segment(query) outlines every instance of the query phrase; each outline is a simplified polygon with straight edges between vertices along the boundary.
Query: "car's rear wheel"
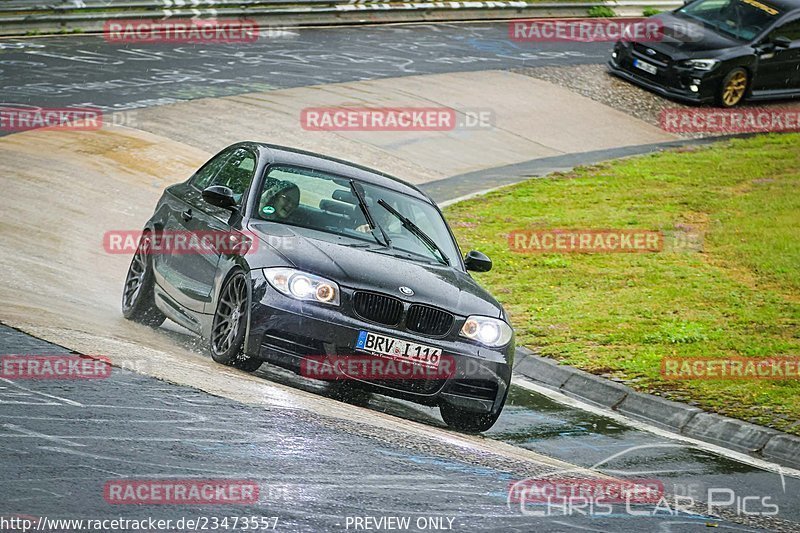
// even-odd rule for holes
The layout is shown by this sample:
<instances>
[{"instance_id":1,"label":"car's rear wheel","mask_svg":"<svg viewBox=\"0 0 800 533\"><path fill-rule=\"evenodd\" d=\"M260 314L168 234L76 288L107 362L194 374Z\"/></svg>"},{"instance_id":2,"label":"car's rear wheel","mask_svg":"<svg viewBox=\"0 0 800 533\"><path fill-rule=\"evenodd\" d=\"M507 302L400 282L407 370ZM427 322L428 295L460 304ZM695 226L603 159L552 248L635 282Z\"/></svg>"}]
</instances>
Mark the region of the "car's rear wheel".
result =
<instances>
[{"instance_id":1,"label":"car's rear wheel","mask_svg":"<svg viewBox=\"0 0 800 533\"><path fill-rule=\"evenodd\" d=\"M727 108L736 106L743 101L746 94L749 80L748 74L746 70L742 68L735 68L724 77L719 89L717 97L717 104Z\"/></svg>"},{"instance_id":2,"label":"car's rear wheel","mask_svg":"<svg viewBox=\"0 0 800 533\"><path fill-rule=\"evenodd\" d=\"M261 360L244 354L243 349L249 301L246 278L242 272L236 272L226 280L222 288L213 320L209 344L209 349L214 360L219 363L250 372L257 370L262 364Z\"/></svg>"},{"instance_id":3,"label":"car's rear wheel","mask_svg":"<svg viewBox=\"0 0 800 533\"><path fill-rule=\"evenodd\" d=\"M128 270L122 296L122 310L124 318L153 327L157 327L163 323L166 317L155 305L154 288L155 284L151 258L152 244L152 235L148 231L142 235Z\"/></svg>"},{"instance_id":4,"label":"car's rear wheel","mask_svg":"<svg viewBox=\"0 0 800 533\"><path fill-rule=\"evenodd\" d=\"M478 433L486 431L492 427L500 416L505 402L505 397L502 403L496 411L491 413L478 413L471 411L443 402L439 406L441 416L448 427L460 431L471 433Z\"/></svg>"}]
</instances>

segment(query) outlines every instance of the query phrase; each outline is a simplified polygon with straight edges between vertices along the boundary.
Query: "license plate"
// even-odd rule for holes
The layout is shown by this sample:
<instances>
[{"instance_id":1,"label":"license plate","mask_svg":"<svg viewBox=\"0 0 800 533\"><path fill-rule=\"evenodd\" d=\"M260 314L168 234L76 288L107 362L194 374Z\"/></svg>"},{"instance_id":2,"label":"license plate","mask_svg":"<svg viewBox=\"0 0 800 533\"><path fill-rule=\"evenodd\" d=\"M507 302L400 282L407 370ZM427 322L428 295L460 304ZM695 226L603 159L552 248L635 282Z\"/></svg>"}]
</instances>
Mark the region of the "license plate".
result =
<instances>
[{"instance_id":1,"label":"license plate","mask_svg":"<svg viewBox=\"0 0 800 533\"><path fill-rule=\"evenodd\" d=\"M649 73L653 75L656 75L658 71L657 67L649 63L642 61L638 59L634 59L633 62L634 67Z\"/></svg>"},{"instance_id":2,"label":"license plate","mask_svg":"<svg viewBox=\"0 0 800 533\"><path fill-rule=\"evenodd\" d=\"M425 366L437 368L441 358L442 351L441 349L406 341L362 330L359 333L356 345L356 349L370 353L379 355L390 356L396 359L405 360Z\"/></svg>"}]
</instances>

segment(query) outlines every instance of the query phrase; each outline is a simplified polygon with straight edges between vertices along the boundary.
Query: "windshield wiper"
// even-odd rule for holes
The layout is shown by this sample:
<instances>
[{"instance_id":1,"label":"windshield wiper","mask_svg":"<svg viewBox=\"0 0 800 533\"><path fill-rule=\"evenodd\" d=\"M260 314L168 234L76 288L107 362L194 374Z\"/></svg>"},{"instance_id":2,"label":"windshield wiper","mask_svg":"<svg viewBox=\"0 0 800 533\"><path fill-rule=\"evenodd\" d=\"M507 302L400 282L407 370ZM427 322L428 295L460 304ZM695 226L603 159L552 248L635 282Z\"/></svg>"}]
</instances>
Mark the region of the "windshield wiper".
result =
<instances>
[{"instance_id":1,"label":"windshield wiper","mask_svg":"<svg viewBox=\"0 0 800 533\"><path fill-rule=\"evenodd\" d=\"M409 219L400 213L385 201L380 198L377 203L382 207L388 211L400 221L404 227L414 235L426 245L432 253L440 255L439 260L442 264L450 266L450 260L434 240Z\"/></svg>"},{"instance_id":2,"label":"windshield wiper","mask_svg":"<svg viewBox=\"0 0 800 533\"><path fill-rule=\"evenodd\" d=\"M349 182L351 191L358 201L358 204L366 220L372 235L379 244L384 245L388 248L391 248L391 241L382 227L376 223L368 207L361 188L352 178ZM385 242L381 242L375 233L375 229L379 229Z\"/></svg>"}]
</instances>

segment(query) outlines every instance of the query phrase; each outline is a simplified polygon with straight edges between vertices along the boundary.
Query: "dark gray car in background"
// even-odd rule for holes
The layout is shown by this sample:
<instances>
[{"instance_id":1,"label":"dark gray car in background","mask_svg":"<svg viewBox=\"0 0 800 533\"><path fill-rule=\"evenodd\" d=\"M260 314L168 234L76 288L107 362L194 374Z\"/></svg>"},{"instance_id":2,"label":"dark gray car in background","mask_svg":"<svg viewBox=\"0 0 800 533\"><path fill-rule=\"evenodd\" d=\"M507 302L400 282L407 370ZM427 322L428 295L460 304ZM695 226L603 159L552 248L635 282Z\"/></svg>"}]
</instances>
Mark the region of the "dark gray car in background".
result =
<instances>
[{"instance_id":1,"label":"dark gray car in background","mask_svg":"<svg viewBox=\"0 0 800 533\"><path fill-rule=\"evenodd\" d=\"M659 38L645 41L623 40L616 42L609 65L612 73L664 96L693 103L713 103L722 107L732 107L746 101L800 97L800 0L695 0L672 12L657 15L648 20L658 23L661 29Z\"/></svg>"}]
</instances>

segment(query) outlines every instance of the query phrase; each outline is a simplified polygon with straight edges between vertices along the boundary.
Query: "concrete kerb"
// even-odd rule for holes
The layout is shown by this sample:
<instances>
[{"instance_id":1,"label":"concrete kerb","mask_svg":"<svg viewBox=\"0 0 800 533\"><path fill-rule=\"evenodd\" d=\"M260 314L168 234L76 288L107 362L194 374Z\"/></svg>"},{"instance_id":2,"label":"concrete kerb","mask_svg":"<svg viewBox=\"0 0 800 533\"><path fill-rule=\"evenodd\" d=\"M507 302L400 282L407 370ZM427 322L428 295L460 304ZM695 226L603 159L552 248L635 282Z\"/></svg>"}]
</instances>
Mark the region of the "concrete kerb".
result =
<instances>
[{"instance_id":1,"label":"concrete kerb","mask_svg":"<svg viewBox=\"0 0 800 533\"><path fill-rule=\"evenodd\" d=\"M771 438L764 447L760 454L764 457L770 459L780 464L797 464L800 457L800 438L782 433Z\"/></svg>"},{"instance_id":2,"label":"concrete kerb","mask_svg":"<svg viewBox=\"0 0 800 533\"><path fill-rule=\"evenodd\" d=\"M702 412L699 408L683 404L652 395L629 391L626 397L617 407L617 411L631 418L642 420L660 428L675 431L682 431L695 416Z\"/></svg>"},{"instance_id":3,"label":"concrete kerb","mask_svg":"<svg viewBox=\"0 0 800 533\"><path fill-rule=\"evenodd\" d=\"M546 387L590 404L618 412L630 418L695 439L741 452L782 465L795 468L800 467L800 438L792 435L739 420L705 412L698 408L656 396L637 392L626 386L537 355L529 349L523 347L517 349L514 369L515 373Z\"/></svg>"},{"instance_id":4,"label":"concrete kerb","mask_svg":"<svg viewBox=\"0 0 800 533\"><path fill-rule=\"evenodd\" d=\"M750 454L758 454L764 448L771 438L780 435L780 432L745 422L710 413L702 412L694 416L690 422L683 428L682 433L688 436L722 446L729 447Z\"/></svg>"}]
</instances>

